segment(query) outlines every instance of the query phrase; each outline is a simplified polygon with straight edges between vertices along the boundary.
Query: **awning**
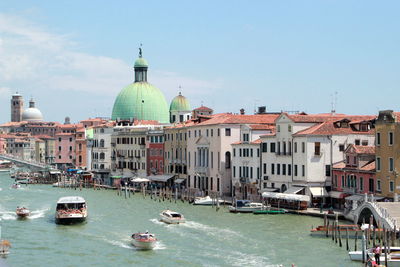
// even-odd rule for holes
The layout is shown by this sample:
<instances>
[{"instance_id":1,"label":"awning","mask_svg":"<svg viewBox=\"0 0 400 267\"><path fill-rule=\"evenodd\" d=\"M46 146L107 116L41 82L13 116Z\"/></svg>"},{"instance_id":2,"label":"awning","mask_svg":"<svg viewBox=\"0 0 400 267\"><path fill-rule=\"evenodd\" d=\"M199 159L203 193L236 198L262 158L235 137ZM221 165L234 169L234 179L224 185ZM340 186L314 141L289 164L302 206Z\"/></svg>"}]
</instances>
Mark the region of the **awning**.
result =
<instances>
[{"instance_id":1,"label":"awning","mask_svg":"<svg viewBox=\"0 0 400 267\"><path fill-rule=\"evenodd\" d=\"M314 197L325 197L329 196L325 188L323 187L309 187L309 189L311 193L313 196Z\"/></svg>"},{"instance_id":2,"label":"awning","mask_svg":"<svg viewBox=\"0 0 400 267\"><path fill-rule=\"evenodd\" d=\"M52 170L48 172L51 174L61 174L61 172L57 170Z\"/></svg>"},{"instance_id":3,"label":"awning","mask_svg":"<svg viewBox=\"0 0 400 267\"><path fill-rule=\"evenodd\" d=\"M174 175L156 175L154 176L148 176L147 178L152 181L159 182L166 182L170 179L174 177Z\"/></svg>"},{"instance_id":4,"label":"awning","mask_svg":"<svg viewBox=\"0 0 400 267\"><path fill-rule=\"evenodd\" d=\"M140 178L139 177L131 179L131 181L137 183L148 182L151 180L144 178Z\"/></svg>"},{"instance_id":5,"label":"awning","mask_svg":"<svg viewBox=\"0 0 400 267\"><path fill-rule=\"evenodd\" d=\"M116 179L120 179L123 177L121 176L112 176L109 178Z\"/></svg>"},{"instance_id":6,"label":"awning","mask_svg":"<svg viewBox=\"0 0 400 267\"><path fill-rule=\"evenodd\" d=\"M360 201L364 199L366 197L363 195L353 195L346 197L345 200L348 201Z\"/></svg>"},{"instance_id":7,"label":"awning","mask_svg":"<svg viewBox=\"0 0 400 267\"><path fill-rule=\"evenodd\" d=\"M181 178L179 178L175 180L174 183L179 184L186 180L187 179Z\"/></svg>"},{"instance_id":8,"label":"awning","mask_svg":"<svg viewBox=\"0 0 400 267\"><path fill-rule=\"evenodd\" d=\"M266 192L275 192L279 191L279 188L264 188L260 190L261 193Z\"/></svg>"},{"instance_id":9,"label":"awning","mask_svg":"<svg viewBox=\"0 0 400 267\"><path fill-rule=\"evenodd\" d=\"M338 191L331 191L330 190L329 195L332 198L341 199L345 197L345 193Z\"/></svg>"},{"instance_id":10,"label":"awning","mask_svg":"<svg viewBox=\"0 0 400 267\"><path fill-rule=\"evenodd\" d=\"M267 198L280 199L290 201L301 201L308 202L310 201L310 197L306 195L289 194L281 193L268 192L264 192L263 194L262 192L262 197Z\"/></svg>"},{"instance_id":11,"label":"awning","mask_svg":"<svg viewBox=\"0 0 400 267\"><path fill-rule=\"evenodd\" d=\"M283 193L288 194L296 194L305 188L303 187L297 186L293 186L289 188Z\"/></svg>"}]
</instances>

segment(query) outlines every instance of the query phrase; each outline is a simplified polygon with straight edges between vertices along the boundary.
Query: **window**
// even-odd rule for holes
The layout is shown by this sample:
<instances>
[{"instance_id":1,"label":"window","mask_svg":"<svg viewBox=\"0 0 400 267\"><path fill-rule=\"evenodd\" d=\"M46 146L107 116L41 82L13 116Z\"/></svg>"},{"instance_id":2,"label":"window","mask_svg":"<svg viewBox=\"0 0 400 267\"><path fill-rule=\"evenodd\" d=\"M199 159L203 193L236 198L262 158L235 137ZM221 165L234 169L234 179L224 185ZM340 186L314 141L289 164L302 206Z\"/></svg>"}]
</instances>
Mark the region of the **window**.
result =
<instances>
[{"instance_id":1,"label":"window","mask_svg":"<svg viewBox=\"0 0 400 267\"><path fill-rule=\"evenodd\" d=\"M236 157L236 149L234 147L233 152L233 157Z\"/></svg>"},{"instance_id":2,"label":"window","mask_svg":"<svg viewBox=\"0 0 400 267\"><path fill-rule=\"evenodd\" d=\"M225 136L231 136L231 129L229 128L225 128Z\"/></svg>"},{"instance_id":3,"label":"window","mask_svg":"<svg viewBox=\"0 0 400 267\"><path fill-rule=\"evenodd\" d=\"M376 144L378 147L381 143L380 137L380 133L378 131L376 134Z\"/></svg>"},{"instance_id":4,"label":"window","mask_svg":"<svg viewBox=\"0 0 400 267\"><path fill-rule=\"evenodd\" d=\"M325 172L326 172L325 175L327 176L331 176L331 166L330 165L326 165Z\"/></svg>"},{"instance_id":5,"label":"window","mask_svg":"<svg viewBox=\"0 0 400 267\"><path fill-rule=\"evenodd\" d=\"M280 164L277 164L277 175L280 175Z\"/></svg>"},{"instance_id":6,"label":"window","mask_svg":"<svg viewBox=\"0 0 400 267\"><path fill-rule=\"evenodd\" d=\"M270 144L270 151L271 153L275 153L275 149L276 145L274 142Z\"/></svg>"},{"instance_id":7,"label":"window","mask_svg":"<svg viewBox=\"0 0 400 267\"><path fill-rule=\"evenodd\" d=\"M390 192L394 192L394 183L395 182L391 181L389 183L389 190Z\"/></svg>"},{"instance_id":8,"label":"window","mask_svg":"<svg viewBox=\"0 0 400 267\"><path fill-rule=\"evenodd\" d=\"M298 166L296 165L294 165L294 176L297 176L298 174Z\"/></svg>"},{"instance_id":9,"label":"window","mask_svg":"<svg viewBox=\"0 0 400 267\"><path fill-rule=\"evenodd\" d=\"M297 142L295 142L294 145L294 153L297 153Z\"/></svg>"},{"instance_id":10,"label":"window","mask_svg":"<svg viewBox=\"0 0 400 267\"><path fill-rule=\"evenodd\" d=\"M363 182L364 184L363 177L360 177L359 180L359 187L360 191L363 191L364 190L364 186Z\"/></svg>"},{"instance_id":11,"label":"window","mask_svg":"<svg viewBox=\"0 0 400 267\"><path fill-rule=\"evenodd\" d=\"M362 140L362 146L368 146L368 140Z\"/></svg>"},{"instance_id":12,"label":"window","mask_svg":"<svg viewBox=\"0 0 400 267\"><path fill-rule=\"evenodd\" d=\"M318 156L321 154L320 147L320 142L315 142L314 145L314 154Z\"/></svg>"},{"instance_id":13,"label":"window","mask_svg":"<svg viewBox=\"0 0 400 267\"><path fill-rule=\"evenodd\" d=\"M243 140L244 142L248 142L249 140L249 134L243 134Z\"/></svg>"},{"instance_id":14,"label":"window","mask_svg":"<svg viewBox=\"0 0 400 267\"><path fill-rule=\"evenodd\" d=\"M235 179L236 175L236 168L237 167L233 166L233 176Z\"/></svg>"},{"instance_id":15,"label":"window","mask_svg":"<svg viewBox=\"0 0 400 267\"><path fill-rule=\"evenodd\" d=\"M277 131L280 132L280 125L277 126Z\"/></svg>"},{"instance_id":16,"label":"window","mask_svg":"<svg viewBox=\"0 0 400 267\"><path fill-rule=\"evenodd\" d=\"M360 144L360 140L358 139L355 140L355 145L359 146Z\"/></svg>"},{"instance_id":17,"label":"window","mask_svg":"<svg viewBox=\"0 0 400 267\"><path fill-rule=\"evenodd\" d=\"M375 179L371 178L369 180L369 192L373 193L374 191L374 180Z\"/></svg>"},{"instance_id":18,"label":"window","mask_svg":"<svg viewBox=\"0 0 400 267\"><path fill-rule=\"evenodd\" d=\"M345 177L343 174L341 177L341 187L343 188L345 185Z\"/></svg>"},{"instance_id":19,"label":"window","mask_svg":"<svg viewBox=\"0 0 400 267\"><path fill-rule=\"evenodd\" d=\"M69 138L69 141L72 142L72 138Z\"/></svg>"},{"instance_id":20,"label":"window","mask_svg":"<svg viewBox=\"0 0 400 267\"><path fill-rule=\"evenodd\" d=\"M381 182L378 178L377 182L377 186L376 187L377 191L381 192Z\"/></svg>"},{"instance_id":21,"label":"window","mask_svg":"<svg viewBox=\"0 0 400 267\"><path fill-rule=\"evenodd\" d=\"M268 143L262 143L262 152L267 152Z\"/></svg>"},{"instance_id":22,"label":"window","mask_svg":"<svg viewBox=\"0 0 400 267\"><path fill-rule=\"evenodd\" d=\"M271 174L274 175L275 173L275 164L272 163L271 166Z\"/></svg>"},{"instance_id":23,"label":"window","mask_svg":"<svg viewBox=\"0 0 400 267\"><path fill-rule=\"evenodd\" d=\"M339 147L339 151L343 152L344 150L344 144L340 144Z\"/></svg>"},{"instance_id":24,"label":"window","mask_svg":"<svg viewBox=\"0 0 400 267\"><path fill-rule=\"evenodd\" d=\"M217 132L217 136L220 136L220 129L218 127ZM219 178L218 177L218 179L219 179Z\"/></svg>"},{"instance_id":25,"label":"window","mask_svg":"<svg viewBox=\"0 0 400 267\"><path fill-rule=\"evenodd\" d=\"M286 164L282 164L282 175L286 175Z\"/></svg>"},{"instance_id":26,"label":"window","mask_svg":"<svg viewBox=\"0 0 400 267\"><path fill-rule=\"evenodd\" d=\"M213 137L213 129L211 129L211 137Z\"/></svg>"},{"instance_id":27,"label":"window","mask_svg":"<svg viewBox=\"0 0 400 267\"><path fill-rule=\"evenodd\" d=\"M257 157L260 157L260 149L258 147L257 152Z\"/></svg>"},{"instance_id":28,"label":"window","mask_svg":"<svg viewBox=\"0 0 400 267\"><path fill-rule=\"evenodd\" d=\"M267 172L267 165L265 162L263 165L263 174L266 174Z\"/></svg>"},{"instance_id":29,"label":"window","mask_svg":"<svg viewBox=\"0 0 400 267\"><path fill-rule=\"evenodd\" d=\"M287 165L288 167L288 176L289 176L293 175L291 173L291 167L293 167L289 164Z\"/></svg>"},{"instance_id":30,"label":"window","mask_svg":"<svg viewBox=\"0 0 400 267\"><path fill-rule=\"evenodd\" d=\"M302 153L305 153L305 142L302 142Z\"/></svg>"},{"instance_id":31,"label":"window","mask_svg":"<svg viewBox=\"0 0 400 267\"><path fill-rule=\"evenodd\" d=\"M392 172L394 171L394 162L393 158L389 158L389 171Z\"/></svg>"},{"instance_id":32,"label":"window","mask_svg":"<svg viewBox=\"0 0 400 267\"><path fill-rule=\"evenodd\" d=\"M292 129L291 125L288 125L288 132L291 132L292 130Z\"/></svg>"},{"instance_id":33,"label":"window","mask_svg":"<svg viewBox=\"0 0 400 267\"><path fill-rule=\"evenodd\" d=\"M305 174L305 165L302 165L302 175L304 178Z\"/></svg>"},{"instance_id":34,"label":"window","mask_svg":"<svg viewBox=\"0 0 400 267\"><path fill-rule=\"evenodd\" d=\"M376 170L379 171L381 170L381 159L382 158L378 157L376 159Z\"/></svg>"},{"instance_id":35,"label":"window","mask_svg":"<svg viewBox=\"0 0 400 267\"><path fill-rule=\"evenodd\" d=\"M389 132L389 139L388 143L390 146L393 145L393 132Z\"/></svg>"}]
</instances>

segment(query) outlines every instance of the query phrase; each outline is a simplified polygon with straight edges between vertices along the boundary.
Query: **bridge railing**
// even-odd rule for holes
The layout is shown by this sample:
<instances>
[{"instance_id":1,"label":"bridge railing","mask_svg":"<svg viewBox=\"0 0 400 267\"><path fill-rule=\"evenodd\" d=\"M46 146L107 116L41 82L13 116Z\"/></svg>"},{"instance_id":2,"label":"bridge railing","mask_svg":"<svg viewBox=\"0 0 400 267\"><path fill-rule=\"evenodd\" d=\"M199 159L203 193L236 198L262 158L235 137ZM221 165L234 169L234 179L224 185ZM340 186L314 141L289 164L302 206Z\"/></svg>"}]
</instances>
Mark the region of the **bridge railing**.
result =
<instances>
[{"instance_id":1,"label":"bridge railing","mask_svg":"<svg viewBox=\"0 0 400 267\"><path fill-rule=\"evenodd\" d=\"M15 156L8 154L0 154L0 158L1 157L5 159L15 161L29 165L41 168L51 168L51 166L46 164L36 162L36 161L25 160Z\"/></svg>"}]
</instances>

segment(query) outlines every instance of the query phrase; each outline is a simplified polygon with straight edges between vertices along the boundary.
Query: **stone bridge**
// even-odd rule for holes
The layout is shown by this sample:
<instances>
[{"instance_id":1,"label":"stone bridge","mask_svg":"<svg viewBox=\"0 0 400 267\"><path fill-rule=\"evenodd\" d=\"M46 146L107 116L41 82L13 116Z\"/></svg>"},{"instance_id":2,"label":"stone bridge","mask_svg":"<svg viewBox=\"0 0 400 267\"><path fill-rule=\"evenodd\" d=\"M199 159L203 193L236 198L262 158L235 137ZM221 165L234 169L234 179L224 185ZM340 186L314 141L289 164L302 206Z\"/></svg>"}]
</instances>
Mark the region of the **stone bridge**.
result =
<instances>
[{"instance_id":1,"label":"stone bridge","mask_svg":"<svg viewBox=\"0 0 400 267\"><path fill-rule=\"evenodd\" d=\"M5 160L24 165L34 169L42 171L48 170L52 167L51 166L44 164L31 161L28 161L24 160L8 155L0 154L0 159Z\"/></svg>"},{"instance_id":2,"label":"stone bridge","mask_svg":"<svg viewBox=\"0 0 400 267\"><path fill-rule=\"evenodd\" d=\"M366 202L365 200L361 203L352 209L345 217L355 222L353 223L363 223L361 222L369 223L371 215L373 216L374 224L392 230L394 229L399 230L400 214L400 202L377 202L372 199L374 198L369 199L368 200L366 196Z\"/></svg>"}]
</instances>

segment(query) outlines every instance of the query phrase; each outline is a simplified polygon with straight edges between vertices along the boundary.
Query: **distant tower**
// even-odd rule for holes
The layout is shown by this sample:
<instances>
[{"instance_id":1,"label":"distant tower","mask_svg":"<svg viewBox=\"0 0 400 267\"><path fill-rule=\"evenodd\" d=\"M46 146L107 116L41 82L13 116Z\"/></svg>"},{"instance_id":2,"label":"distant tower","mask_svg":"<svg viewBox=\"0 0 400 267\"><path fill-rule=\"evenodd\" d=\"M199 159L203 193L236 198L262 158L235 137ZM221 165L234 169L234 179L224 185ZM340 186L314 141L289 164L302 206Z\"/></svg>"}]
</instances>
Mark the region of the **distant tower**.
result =
<instances>
[{"instance_id":1,"label":"distant tower","mask_svg":"<svg viewBox=\"0 0 400 267\"><path fill-rule=\"evenodd\" d=\"M24 103L22 95L18 94L18 92L16 92L13 96L12 94L11 105L11 122L19 122L22 120L22 116Z\"/></svg>"}]
</instances>

